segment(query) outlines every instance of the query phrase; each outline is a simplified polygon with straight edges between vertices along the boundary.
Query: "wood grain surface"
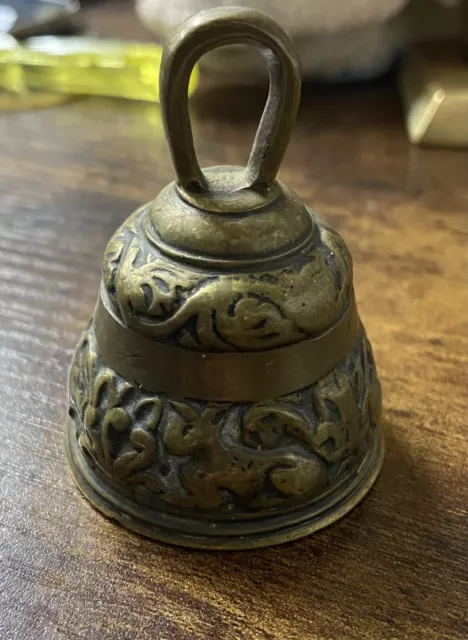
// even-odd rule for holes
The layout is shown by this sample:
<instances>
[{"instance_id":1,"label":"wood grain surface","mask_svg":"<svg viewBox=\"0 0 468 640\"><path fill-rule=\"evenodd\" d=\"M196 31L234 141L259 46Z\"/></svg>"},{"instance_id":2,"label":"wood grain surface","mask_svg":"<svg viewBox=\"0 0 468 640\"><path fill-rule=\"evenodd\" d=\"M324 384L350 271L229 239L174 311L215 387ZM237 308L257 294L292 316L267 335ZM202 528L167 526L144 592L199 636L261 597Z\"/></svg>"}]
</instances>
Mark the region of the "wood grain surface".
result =
<instances>
[{"instance_id":1,"label":"wood grain surface","mask_svg":"<svg viewBox=\"0 0 468 640\"><path fill-rule=\"evenodd\" d=\"M342 233L353 254L358 305L373 345L383 387L387 451L382 474L371 494L349 516L328 529L293 544L252 552L195 552L151 542L123 530L93 510L71 483L63 452L63 427L67 407L66 380L73 348L93 309L99 285L102 254L111 232L139 205L151 199L173 176L158 111L154 106L99 99L78 100L57 108L0 114L0 634L1 640L109 639L312 640L468 639L468 446L467 442L468 268L468 152L416 149L405 139L398 97L391 79L377 83L339 88L305 87L299 118L280 176ZM205 89L192 100L192 115L201 165L245 163L262 105L263 91ZM128 2L91 9L91 24L107 33L140 33Z\"/></svg>"}]
</instances>

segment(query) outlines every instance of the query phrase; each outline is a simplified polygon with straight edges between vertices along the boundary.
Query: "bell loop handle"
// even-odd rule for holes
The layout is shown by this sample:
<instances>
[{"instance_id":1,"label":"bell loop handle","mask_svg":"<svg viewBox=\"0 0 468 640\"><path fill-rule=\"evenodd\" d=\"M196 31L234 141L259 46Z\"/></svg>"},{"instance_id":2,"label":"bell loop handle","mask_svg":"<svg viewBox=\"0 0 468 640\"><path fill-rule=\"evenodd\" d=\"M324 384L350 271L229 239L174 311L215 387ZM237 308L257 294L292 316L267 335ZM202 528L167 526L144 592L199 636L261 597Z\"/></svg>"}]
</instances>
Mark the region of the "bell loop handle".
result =
<instances>
[{"instance_id":1,"label":"bell loop handle","mask_svg":"<svg viewBox=\"0 0 468 640\"><path fill-rule=\"evenodd\" d=\"M196 158L188 106L188 86L193 67L202 55L215 48L235 44L250 44L259 48L266 62L269 73L269 93L254 141L250 156L242 181L237 190L244 189L264 190L273 184L288 144L295 121L299 104L301 85L300 63L290 38L272 19L255 10L238 7L225 7L203 11L190 18L178 27L167 42L163 54L160 77L160 101L164 126L180 191L194 195L209 191L209 186Z\"/></svg>"}]
</instances>

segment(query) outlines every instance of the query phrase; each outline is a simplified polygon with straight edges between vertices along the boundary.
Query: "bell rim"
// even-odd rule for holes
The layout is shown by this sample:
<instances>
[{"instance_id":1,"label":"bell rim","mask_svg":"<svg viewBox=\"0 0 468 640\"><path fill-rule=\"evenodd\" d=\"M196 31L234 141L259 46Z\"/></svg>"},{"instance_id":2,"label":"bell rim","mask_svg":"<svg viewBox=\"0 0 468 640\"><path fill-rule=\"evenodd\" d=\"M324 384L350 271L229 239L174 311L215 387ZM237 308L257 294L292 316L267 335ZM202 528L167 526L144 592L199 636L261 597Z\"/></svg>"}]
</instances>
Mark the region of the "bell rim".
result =
<instances>
[{"instance_id":1,"label":"bell rim","mask_svg":"<svg viewBox=\"0 0 468 640\"><path fill-rule=\"evenodd\" d=\"M177 518L161 512L161 521L165 520L166 524L156 524L141 516L136 516L129 511L151 511L153 518L158 515L158 511L150 509L126 498L96 474L82 452L75 434L77 425L72 417L68 416L65 428L65 453L72 479L79 490L97 511L128 530L155 541L198 550L235 551L254 549L280 545L300 539L331 525L346 515L363 500L375 483L381 470L384 456L384 439L382 427L379 423L375 428L372 444L358 470L349 483L339 487L323 500L314 501L308 508L308 512L298 523L295 517L296 511L284 513L282 525L263 530L259 533L216 535L209 532L210 525L208 522L206 534L190 534L181 527L168 527L167 520L182 521L184 516ZM133 509L128 509L125 503L134 505ZM327 506L320 503L324 501L332 502ZM234 521L233 532L238 523ZM260 515L259 522L265 522ZM299 506L297 511L305 510Z\"/></svg>"}]
</instances>

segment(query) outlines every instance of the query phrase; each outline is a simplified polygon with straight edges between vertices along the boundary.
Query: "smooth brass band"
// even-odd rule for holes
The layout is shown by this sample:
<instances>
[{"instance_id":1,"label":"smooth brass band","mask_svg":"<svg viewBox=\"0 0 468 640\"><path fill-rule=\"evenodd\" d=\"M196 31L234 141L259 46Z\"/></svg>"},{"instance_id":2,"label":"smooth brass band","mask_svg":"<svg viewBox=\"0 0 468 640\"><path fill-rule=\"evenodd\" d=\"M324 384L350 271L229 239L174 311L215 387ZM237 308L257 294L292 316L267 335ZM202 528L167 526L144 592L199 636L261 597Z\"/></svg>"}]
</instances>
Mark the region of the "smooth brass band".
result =
<instances>
[{"instance_id":1,"label":"smooth brass band","mask_svg":"<svg viewBox=\"0 0 468 640\"><path fill-rule=\"evenodd\" d=\"M137 383L149 391L166 393L175 398L196 398L209 401L256 402L284 395L313 384L335 368L353 348L358 336L360 324L354 297L339 321L321 336L283 347L261 352L225 353L206 353L184 349L151 340L121 324L100 295L94 317L94 322L98 351L105 364L113 369L126 379Z\"/></svg>"}]
</instances>

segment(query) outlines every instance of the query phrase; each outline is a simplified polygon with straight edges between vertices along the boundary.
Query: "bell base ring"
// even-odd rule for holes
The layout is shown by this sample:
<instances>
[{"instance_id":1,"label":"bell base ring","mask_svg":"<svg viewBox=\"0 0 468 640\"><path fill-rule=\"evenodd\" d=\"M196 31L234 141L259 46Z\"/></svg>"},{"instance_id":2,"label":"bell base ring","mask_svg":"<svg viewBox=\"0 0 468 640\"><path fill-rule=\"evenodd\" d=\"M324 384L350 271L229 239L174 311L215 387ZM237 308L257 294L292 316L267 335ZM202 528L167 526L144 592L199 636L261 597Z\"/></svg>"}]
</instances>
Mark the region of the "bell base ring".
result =
<instances>
[{"instance_id":1,"label":"bell base ring","mask_svg":"<svg viewBox=\"0 0 468 640\"><path fill-rule=\"evenodd\" d=\"M291 511L265 519L264 515L256 521L233 521L219 524L209 520L195 520L191 518L160 511L142 505L124 496L100 475L91 459L83 453L76 437L76 422L69 416L65 431L65 449L73 480L92 505L110 519L115 520L127 528L144 536L163 542L191 548L217 550L237 550L259 548L289 542L317 531L340 519L359 503L370 490L378 475L383 461L384 447L381 426L375 428L371 446L357 472L353 477L323 498Z\"/></svg>"}]
</instances>

